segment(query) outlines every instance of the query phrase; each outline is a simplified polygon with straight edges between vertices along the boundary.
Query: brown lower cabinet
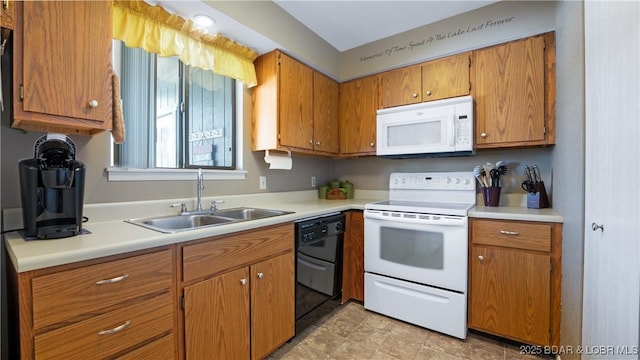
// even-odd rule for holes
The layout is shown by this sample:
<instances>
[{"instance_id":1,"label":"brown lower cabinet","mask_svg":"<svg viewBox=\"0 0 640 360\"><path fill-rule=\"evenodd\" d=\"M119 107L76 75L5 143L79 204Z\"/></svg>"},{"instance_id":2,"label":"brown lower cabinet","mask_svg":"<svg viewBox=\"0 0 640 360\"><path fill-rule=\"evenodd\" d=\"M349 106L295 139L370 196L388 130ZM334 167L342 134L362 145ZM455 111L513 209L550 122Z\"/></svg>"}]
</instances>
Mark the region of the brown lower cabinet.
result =
<instances>
[{"instance_id":1,"label":"brown lower cabinet","mask_svg":"<svg viewBox=\"0 0 640 360\"><path fill-rule=\"evenodd\" d=\"M360 301L364 301L364 220L362 211L350 211L346 213L346 233L344 234L343 255L342 304L351 299Z\"/></svg>"},{"instance_id":2,"label":"brown lower cabinet","mask_svg":"<svg viewBox=\"0 0 640 360\"><path fill-rule=\"evenodd\" d=\"M291 223L282 225L207 239L181 247L184 312L183 322L184 336L184 358L189 360L204 359L262 359L295 335L295 314L294 293L295 289L294 252L294 227Z\"/></svg>"},{"instance_id":3,"label":"brown lower cabinet","mask_svg":"<svg viewBox=\"0 0 640 360\"><path fill-rule=\"evenodd\" d=\"M560 292L561 270L561 242L562 224L480 219L472 219L470 223L469 288L468 327L474 329L529 344L548 346L553 345L558 346L560 341Z\"/></svg>"},{"instance_id":4,"label":"brown lower cabinet","mask_svg":"<svg viewBox=\"0 0 640 360\"><path fill-rule=\"evenodd\" d=\"M102 359L107 358L130 359L137 358L174 359L176 355L176 334L174 330L177 302L174 290L174 257L173 246L25 272L16 273L12 264L8 266L8 300L11 331L8 336L11 345L9 359ZM137 357L143 353L147 357Z\"/></svg>"},{"instance_id":5,"label":"brown lower cabinet","mask_svg":"<svg viewBox=\"0 0 640 360\"><path fill-rule=\"evenodd\" d=\"M10 325L11 359L83 359L191 359L262 359L295 335L295 310L294 227L292 222L136 252L25 272L17 273L12 264L8 264L8 298Z\"/></svg>"}]
</instances>

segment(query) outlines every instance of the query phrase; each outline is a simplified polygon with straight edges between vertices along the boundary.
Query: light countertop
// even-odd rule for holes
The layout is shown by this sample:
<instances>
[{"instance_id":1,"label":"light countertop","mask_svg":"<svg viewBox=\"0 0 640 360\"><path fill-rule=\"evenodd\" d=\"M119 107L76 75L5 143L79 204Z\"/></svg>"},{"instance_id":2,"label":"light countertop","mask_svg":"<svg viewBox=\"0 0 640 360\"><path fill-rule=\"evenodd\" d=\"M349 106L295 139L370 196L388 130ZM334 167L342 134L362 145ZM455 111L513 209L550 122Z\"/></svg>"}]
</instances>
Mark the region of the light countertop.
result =
<instances>
[{"instance_id":1,"label":"light countertop","mask_svg":"<svg viewBox=\"0 0 640 360\"><path fill-rule=\"evenodd\" d=\"M173 203L186 202L189 209L193 209L194 199L176 199L122 203L94 204L86 204L82 214L90 219L82 227L91 233L67 238L51 240L35 240L25 241L16 231L5 234L7 252L17 271L22 272L156 247L283 223L292 222L305 218L348 210L363 210L366 203L387 199L387 191L356 190L356 198L351 200L319 200L315 190L287 192L223 196L203 200L203 204L207 204L212 200L223 200L225 203L218 205L221 209L245 206L259 208L291 211L295 213L272 217L174 233L162 233L129 223L123 220L176 214L176 210L169 207ZM515 206L486 207L478 206L469 212L470 217L549 222L562 222L562 217L551 209L531 209ZM4 229L22 228L21 209L7 209L3 211L4 219Z\"/></svg>"}]
</instances>

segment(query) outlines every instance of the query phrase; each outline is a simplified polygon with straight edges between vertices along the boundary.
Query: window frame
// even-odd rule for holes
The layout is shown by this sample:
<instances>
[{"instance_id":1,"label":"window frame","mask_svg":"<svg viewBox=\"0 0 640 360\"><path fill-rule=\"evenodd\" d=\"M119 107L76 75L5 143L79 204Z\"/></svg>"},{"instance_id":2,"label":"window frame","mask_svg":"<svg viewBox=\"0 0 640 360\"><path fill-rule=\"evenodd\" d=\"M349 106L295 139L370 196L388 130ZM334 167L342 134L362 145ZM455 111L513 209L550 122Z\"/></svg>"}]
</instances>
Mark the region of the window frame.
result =
<instances>
[{"instance_id":1,"label":"window frame","mask_svg":"<svg viewBox=\"0 0 640 360\"><path fill-rule=\"evenodd\" d=\"M107 181L111 182L124 181L159 181L192 180L196 178L198 173L198 167L168 168L131 168L115 166L114 152L115 144L112 137L109 135L109 143L110 165L105 170L107 177ZM244 169L244 113L243 108L244 100L244 92L245 84L237 80L235 82L233 110L235 113L235 122L233 138L235 142L235 157L233 161L235 164L235 169L220 169L202 168L201 171L205 180L245 180L247 173ZM121 74L121 67L119 46L113 46L113 67L115 72L119 75ZM114 39L114 45L119 42Z\"/></svg>"}]
</instances>

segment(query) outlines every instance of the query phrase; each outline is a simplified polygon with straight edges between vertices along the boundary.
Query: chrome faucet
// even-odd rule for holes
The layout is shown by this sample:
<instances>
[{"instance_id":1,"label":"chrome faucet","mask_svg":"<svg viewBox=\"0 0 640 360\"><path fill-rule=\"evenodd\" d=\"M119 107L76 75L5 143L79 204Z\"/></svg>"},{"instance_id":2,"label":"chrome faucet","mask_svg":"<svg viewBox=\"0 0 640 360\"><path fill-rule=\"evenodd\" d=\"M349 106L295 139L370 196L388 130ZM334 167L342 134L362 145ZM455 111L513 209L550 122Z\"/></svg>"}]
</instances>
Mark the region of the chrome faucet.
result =
<instances>
[{"instance_id":1,"label":"chrome faucet","mask_svg":"<svg viewBox=\"0 0 640 360\"><path fill-rule=\"evenodd\" d=\"M201 192L204 188L203 175L201 170L199 167L198 171L197 184L197 203L195 211L199 211L198 212L202 211L201 196Z\"/></svg>"},{"instance_id":2,"label":"chrome faucet","mask_svg":"<svg viewBox=\"0 0 640 360\"><path fill-rule=\"evenodd\" d=\"M184 202L182 203L171 204L170 207L180 207L179 215L191 215L214 214L217 210L216 203L224 203L224 200L215 200L211 201L210 209L204 210L202 208L202 204L201 199L202 195L201 192L204 188L204 180L203 175L201 169L198 169L197 182L197 203L195 209L191 211L188 210L186 205Z\"/></svg>"}]
</instances>

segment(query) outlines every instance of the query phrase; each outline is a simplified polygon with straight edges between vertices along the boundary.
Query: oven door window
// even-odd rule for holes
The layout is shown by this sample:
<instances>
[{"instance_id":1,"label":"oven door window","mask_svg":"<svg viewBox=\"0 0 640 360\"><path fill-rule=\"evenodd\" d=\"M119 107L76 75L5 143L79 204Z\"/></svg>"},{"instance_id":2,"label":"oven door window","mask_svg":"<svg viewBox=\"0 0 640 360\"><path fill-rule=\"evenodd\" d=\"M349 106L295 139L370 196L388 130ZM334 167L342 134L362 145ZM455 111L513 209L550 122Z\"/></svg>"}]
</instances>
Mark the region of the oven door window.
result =
<instances>
[{"instance_id":1,"label":"oven door window","mask_svg":"<svg viewBox=\"0 0 640 360\"><path fill-rule=\"evenodd\" d=\"M440 232L419 231L387 227L380 227L380 258L387 261L395 263L423 269L440 270L444 268L444 234Z\"/></svg>"}]
</instances>

